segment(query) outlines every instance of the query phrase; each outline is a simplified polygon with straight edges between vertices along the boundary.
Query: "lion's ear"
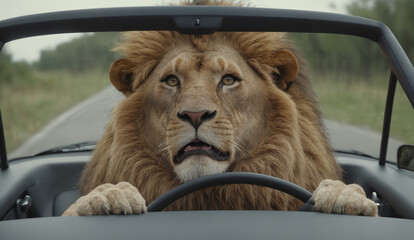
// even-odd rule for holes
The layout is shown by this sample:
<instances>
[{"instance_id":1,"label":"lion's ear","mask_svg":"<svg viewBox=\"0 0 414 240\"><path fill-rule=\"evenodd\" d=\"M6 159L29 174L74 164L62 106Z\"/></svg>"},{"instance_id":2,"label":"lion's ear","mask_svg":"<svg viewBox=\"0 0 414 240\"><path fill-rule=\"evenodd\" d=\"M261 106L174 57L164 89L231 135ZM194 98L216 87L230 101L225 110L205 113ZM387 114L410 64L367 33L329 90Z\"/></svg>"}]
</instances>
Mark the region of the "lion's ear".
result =
<instances>
[{"instance_id":1,"label":"lion's ear","mask_svg":"<svg viewBox=\"0 0 414 240\"><path fill-rule=\"evenodd\" d=\"M276 84L279 88L284 90L287 91L290 86L295 79L297 78L299 71L299 65L297 60L293 53L287 50L283 49L279 50L274 53L274 63L277 69L278 70L274 72L274 76Z\"/></svg>"},{"instance_id":2,"label":"lion's ear","mask_svg":"<svg viewBox=\"0 0 414 240\"><path fill-rule=\"evenodd\" d=\"M126 59L119 59L112 63L109 74L110 79L114 87L116 88L127 96L131 94L132 90L133 76L133 72L134 66L131 62Z\"/></svg>"}]
</instances>

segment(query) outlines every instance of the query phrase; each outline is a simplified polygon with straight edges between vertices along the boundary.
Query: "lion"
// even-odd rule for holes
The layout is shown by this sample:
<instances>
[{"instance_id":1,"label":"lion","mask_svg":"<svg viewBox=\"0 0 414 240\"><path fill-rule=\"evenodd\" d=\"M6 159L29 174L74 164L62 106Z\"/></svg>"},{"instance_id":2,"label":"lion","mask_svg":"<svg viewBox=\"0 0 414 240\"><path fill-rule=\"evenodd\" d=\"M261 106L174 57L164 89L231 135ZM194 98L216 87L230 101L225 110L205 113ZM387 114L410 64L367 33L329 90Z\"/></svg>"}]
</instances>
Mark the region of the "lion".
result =
<instances>
[{"instance_id":1,"label":"lion","mask_svg":"<svg viewBox=\"0 0 414 240\"><path fill-rule=\"evenodd\" d=\"M80 183L81 197L65 211L63 215L136 214L146 213L146 205L173 188L181 184L204 176L226 172L252 172L278 177L296 184L314 193L312 198L315 203L314 210L322 212L377 216L378 212L375 203L368 199L360 186L354 184L346 185L342 183L341 170L335 160L324 129L322 118L315 95L312 90L305 62L292 42L283 33L257 32L219 32L207 35L186 35L171 31L124 32L123 38L116 50L123 58L116 60L112 65L109 73L111 82L125 97L114 110L103 136L97 145L90 162L86 164ZM298 210L303 203L291 196L269 188L252 185L238 184L212 187L192 193L169 205L167 210L206 210L223 209Z\"/></svg>"}]
</instances>

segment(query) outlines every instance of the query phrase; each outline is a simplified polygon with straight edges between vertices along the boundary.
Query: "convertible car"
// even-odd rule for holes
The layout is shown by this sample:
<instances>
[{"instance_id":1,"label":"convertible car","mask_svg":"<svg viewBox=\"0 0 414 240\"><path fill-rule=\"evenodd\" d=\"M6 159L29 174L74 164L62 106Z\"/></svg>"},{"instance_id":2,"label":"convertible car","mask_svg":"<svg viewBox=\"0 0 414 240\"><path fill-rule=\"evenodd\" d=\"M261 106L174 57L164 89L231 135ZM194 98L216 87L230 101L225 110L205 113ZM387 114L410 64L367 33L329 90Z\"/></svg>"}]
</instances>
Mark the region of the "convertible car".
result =
<instances>
[{"instance_id":1,"label":"convertible car","mask_svg":"<svg viewBox=\"0 0 414 240\"><path fill-rule=\"evenodd\" d=\"M364 154L359 151L335 151L335 158L343 169L344 179L347 183L358 183L363 187L368 197L376 201L381 217L351 216L313 212L310 200L311 193L289 182L263 175L246 173L228 173L209 176L188 182L169 192L149 205L147 214L126 216L59 217L66 208L78 198L78 183L84 166L91 158L94 143L74 144L8 160L5 145L7 141L4 136L2 123L0 126L0 156L1 160L0 183L0 239L166 239L350 239L412 239L414 222L414 162L413 146L407 145L399 146L395 161L386 156L390 139L390 129L395 89L399 83L411 105L410 111L414 105L414 69L409 59L389 28L380 22L346 15L290 10L205 6L170 7L143 7L81 10L50 13L14 18L0 22L0 48L8 42L21 38L60 33L147 30L171 30L186 34L208 34L218 31L264 31L306 33L330 33L356 36L375 42L383 52L391 69L380 144L370 143L378 145L378 157ZM271 187L295 196L304 202L303 211L161 211L169 204L184 195L205 187L223 184L253 184Z\"/></svg>"}]
</instances>

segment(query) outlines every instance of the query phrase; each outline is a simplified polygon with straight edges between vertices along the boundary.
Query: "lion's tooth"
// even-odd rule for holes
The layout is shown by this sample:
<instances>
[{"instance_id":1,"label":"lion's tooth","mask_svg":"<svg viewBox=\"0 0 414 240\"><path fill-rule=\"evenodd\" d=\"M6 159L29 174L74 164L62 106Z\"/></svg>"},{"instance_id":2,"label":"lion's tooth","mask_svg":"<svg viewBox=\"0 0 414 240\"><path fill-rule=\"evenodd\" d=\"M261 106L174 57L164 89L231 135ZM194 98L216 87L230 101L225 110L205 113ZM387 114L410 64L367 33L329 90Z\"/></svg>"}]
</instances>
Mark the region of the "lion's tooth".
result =
<instances>
[{"instance_id":1,"label":"lion's tooth","mask_svg":"<svg viewBox=\"0 0 414 240\"><path fill-rule=\"evenodd\" d=\"M204 150L211 151L212 149L212 147L210 146L192 146L191 145L187 146L184 150L184 152L186 152L194 150Z\"/></svg>"}]
</instances>

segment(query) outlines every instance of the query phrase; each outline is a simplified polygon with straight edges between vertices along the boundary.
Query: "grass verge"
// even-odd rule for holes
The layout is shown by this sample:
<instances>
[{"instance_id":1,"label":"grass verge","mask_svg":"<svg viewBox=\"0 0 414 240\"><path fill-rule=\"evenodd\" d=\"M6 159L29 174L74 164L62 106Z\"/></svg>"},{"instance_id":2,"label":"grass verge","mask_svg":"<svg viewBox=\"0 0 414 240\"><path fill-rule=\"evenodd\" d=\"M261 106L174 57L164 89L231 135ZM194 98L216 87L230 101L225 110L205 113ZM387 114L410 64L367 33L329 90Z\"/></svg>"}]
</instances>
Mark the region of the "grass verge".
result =
<instances>
[{"instance_id":1,"label":"grass verge","mask_svg":"<svg viewBox=\"0 0 414 240\"><path fill-rule=\"evenodd\" d=\"M33 72L30 80L22 80L2 85L0 89L0 101L5 133L7 152L11 152L48 122L69 108L102 89L110 84L107 73L99 70L95 70L84 73L74 73L66 71Z\"/></svg>"},{"instance_id":2,"label":"grass verge","mask_svg":"<svg viewBox=\"0 0 414 240\"><path fill-rule=\"evenodd\" d=\"M313 79L313 87L319 99L321 108L323 113L327 118L354 125L366 127L378 132L382 131L383 122L388 86L388 77L389 73L379 73L368 76L359 76L334 72L327 72L323 73L315 73ZM394 100L394 105L391 124L391 128L390 137L398 139L410 144L414 144L414 111L398 83Z\"/></svg>"}]
</instances>

